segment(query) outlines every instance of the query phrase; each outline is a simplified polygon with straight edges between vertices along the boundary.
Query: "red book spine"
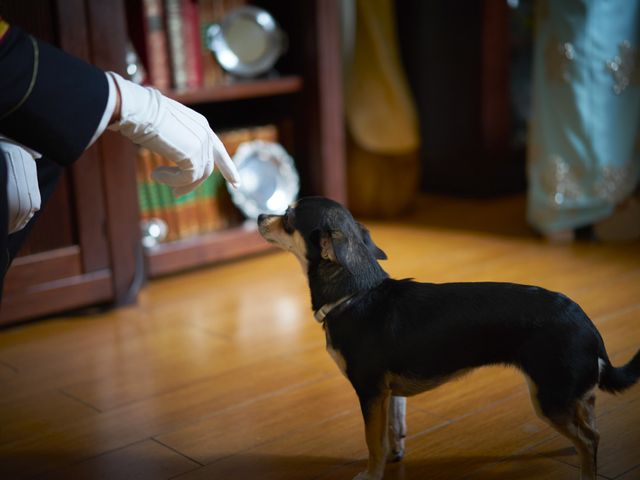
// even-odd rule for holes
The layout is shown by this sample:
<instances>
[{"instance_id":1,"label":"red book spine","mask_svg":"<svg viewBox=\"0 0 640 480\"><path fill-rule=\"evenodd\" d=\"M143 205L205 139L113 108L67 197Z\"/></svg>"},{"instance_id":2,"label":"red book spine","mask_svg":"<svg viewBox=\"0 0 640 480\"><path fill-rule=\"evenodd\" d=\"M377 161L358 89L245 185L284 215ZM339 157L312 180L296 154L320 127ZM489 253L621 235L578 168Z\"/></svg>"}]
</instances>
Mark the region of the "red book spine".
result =
<instances>
[{"instance_id":1,"label":"red book spine","mask_svg":"<svg viewBox=\"0 0 640 480\"><path fill-rule=\"evenodd\" d=\"M184 41L186 58L187 86L191 88L197 88L203 86L203 72L202 57L199 27L199 15L197 2L194 0L182 0L182 9L181 7Z\"/></svg>"},{"instance_id":2,"label":"red book spine","mask_svg":"<svg viewBox=\"0 0 640 480\"><path fill-rule=\"evenodd\" d=\"M148 82L160 89L169 89L171 82L167 45L166 33L164 29L163 12L162 4L161 0L142 0L143 11L144 49L147 62L147 70L149 74Z\"/></svg>"}]
</instances>

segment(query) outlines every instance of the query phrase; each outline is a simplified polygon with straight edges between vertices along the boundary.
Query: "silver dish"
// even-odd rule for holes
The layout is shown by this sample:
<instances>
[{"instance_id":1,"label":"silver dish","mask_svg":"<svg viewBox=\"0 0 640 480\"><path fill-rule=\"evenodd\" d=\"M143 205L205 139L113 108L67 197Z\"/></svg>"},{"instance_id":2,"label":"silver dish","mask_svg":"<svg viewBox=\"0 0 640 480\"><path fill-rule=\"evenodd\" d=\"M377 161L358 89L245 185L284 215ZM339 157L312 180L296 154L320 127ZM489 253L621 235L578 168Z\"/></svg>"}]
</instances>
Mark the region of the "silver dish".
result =
<instances>
[{"instance_id":1,"label":"silver dish","mask_svg":"<svg viewBox=\"0 0 640 480\"><path fill-rule=\"evenodd\" d=\"M142 243L144 247L151 248L162 242L166 239L168 232L168 226L162 219L156 218L151 218L141 222L142 238Z\"/></svg>"},{"instance_id":2,"label":"silver dish","mask_svg":"<svg viewBox=\"0 0 640 480\"><path fill-rule=\"evenodd\" d=\"M269 71L286 49L287 38L271 15L265 10L251 6L244 6L233 10L226 14L220 23L210 25L206 31L206 47L212 52L223 69L234 75L244 77L254 77Z\"/></svg>"},{"instance_id":3,"label":"silver dish","mask_svg":"<svg viewBox=\"0 0 640 480\"><path fill-rule=\"evenodd\" d=\"M256 219L260 213L275 214L282 213L296 198L299 191L299 177L292 158L280 144L257 140L243 143L239 146L233 158L241 178L241 184L238 189L228 186L229 192L234 203L248 218Z\"/></svg>"}]
</instances>

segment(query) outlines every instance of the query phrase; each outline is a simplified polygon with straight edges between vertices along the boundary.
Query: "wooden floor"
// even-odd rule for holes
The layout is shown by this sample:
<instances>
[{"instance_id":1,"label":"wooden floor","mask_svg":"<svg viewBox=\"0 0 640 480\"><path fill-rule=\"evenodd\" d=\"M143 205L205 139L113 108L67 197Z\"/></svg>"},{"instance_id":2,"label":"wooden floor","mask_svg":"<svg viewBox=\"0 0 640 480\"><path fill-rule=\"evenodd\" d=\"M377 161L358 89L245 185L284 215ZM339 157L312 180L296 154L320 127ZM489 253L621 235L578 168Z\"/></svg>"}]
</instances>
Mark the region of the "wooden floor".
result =
<instances>
[{"instance_id":1,"label":"wooden floor","mask_svg":"<svg viewBox=\"0 0 640 480\"><path fill-rule=\"evenodd\" d=\"M156 281L145 287L137 306L101 314L56 318L0 332L0 478L105 479L349 479L364 467L366 452L362 424L355 395L324 350L324 335L311 316L305 280L295 259L283 253L275 253ZM384 266L392 276L436 282L490 280L535 284L564 292L580 303L601 330L614 364L626 362L640 345L640 244L551 246L534 237L525 226L523 198L483 202L426 198L420 200L420 213L395 222L368 222L374 239L390 256ZM409 436L405 461L387 467L387 479L579 479L575 455L567 442L534 416L523 379L516 371L492 366L408 401ZM599 459L602 479L640 480L640 385L621 396L598 394L598 413L602 438Z\"/></svg>"}]
</instances>

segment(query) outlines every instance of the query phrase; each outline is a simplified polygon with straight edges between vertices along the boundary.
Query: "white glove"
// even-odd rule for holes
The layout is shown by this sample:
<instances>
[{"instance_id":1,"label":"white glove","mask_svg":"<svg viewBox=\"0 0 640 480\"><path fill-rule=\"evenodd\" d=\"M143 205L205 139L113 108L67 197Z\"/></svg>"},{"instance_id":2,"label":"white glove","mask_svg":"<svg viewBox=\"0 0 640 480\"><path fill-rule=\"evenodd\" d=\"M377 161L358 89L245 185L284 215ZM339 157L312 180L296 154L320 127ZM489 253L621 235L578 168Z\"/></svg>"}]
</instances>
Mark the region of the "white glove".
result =
<instances>
[{"instance_id":1,"label":"white glove","mask_svg":"<svg viewBox=\"0 0 640 480\"><path fill-rule=\"evenodd\" d=\"M156 89L135 84L112 72L108 72L115 82L120 93L121 101L120 120L109 126L109 129L117 131L134 142L151 150L176 163L178 167L157 167L152 173L153 179L173 187L173 195L182 195L193 190L213 172L215 162L225 179L236 188L240 183L240 175L222 143L211 129L205 117L177 102L164 96Z\"/></svg>"},{"instance_id":2,"label":"white glove","mask_svg":"<svg viewBox=\"0 0 640 480\"><path fill-rule=\"evenodd\" d=\"M21 145L5 137L0 137L0 148L5 154L7 170L7 189L9 233L14 233L24 228L32 217L41 208L41 198L37 176L37 169L35 159L40 158L40 154Z\"/></svg>"}]
</instances>

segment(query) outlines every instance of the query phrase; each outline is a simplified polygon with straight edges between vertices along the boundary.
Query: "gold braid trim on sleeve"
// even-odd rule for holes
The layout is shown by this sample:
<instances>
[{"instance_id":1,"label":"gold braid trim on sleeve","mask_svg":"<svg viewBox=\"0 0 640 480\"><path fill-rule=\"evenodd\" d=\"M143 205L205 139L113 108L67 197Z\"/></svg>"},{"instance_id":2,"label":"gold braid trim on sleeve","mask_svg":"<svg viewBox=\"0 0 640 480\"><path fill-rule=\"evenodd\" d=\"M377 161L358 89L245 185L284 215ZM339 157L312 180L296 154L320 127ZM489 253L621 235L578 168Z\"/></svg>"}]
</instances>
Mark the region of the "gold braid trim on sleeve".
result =
<instances>
[{"instance_id":1,"label":"gold braid trim on sleeve","mask_svg":"<svg viewBox=\"0 0 640 480\"><path fill-rule=\"evenodd\" d=\"M23 97L16 105L0 116L0 120L2 120L10 115L17 110L24 104L31 94L33 90L36 80L38 72L39 66L39 48L37 43L33 36L29 36L32 44L34 53L33 62L33 69L31 81L25 94Z\"/></svg>"}]
</instances>

